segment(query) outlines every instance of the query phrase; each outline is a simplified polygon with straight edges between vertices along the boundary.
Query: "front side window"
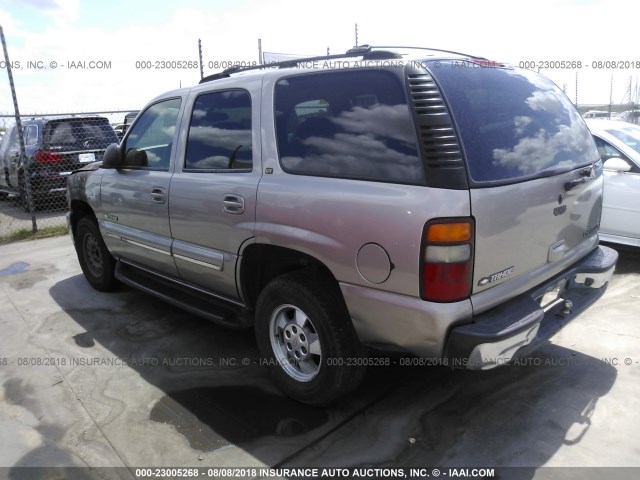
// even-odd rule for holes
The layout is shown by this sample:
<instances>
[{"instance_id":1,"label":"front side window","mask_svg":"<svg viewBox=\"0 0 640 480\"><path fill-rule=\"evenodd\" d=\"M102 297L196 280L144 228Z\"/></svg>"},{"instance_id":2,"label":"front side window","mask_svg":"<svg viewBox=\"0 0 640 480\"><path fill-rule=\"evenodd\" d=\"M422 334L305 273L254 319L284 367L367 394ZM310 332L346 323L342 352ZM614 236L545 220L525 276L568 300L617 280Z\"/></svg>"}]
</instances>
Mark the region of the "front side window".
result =
<instances>
[{"instance_id":1,"label":"front side window","mask_svg":"<svg viewBox=\"0 0 640 480\"><path fill-rule=\"evenodd\" d=\"M389 71L377 70L353 71L319 73L285 78L277 83L275 90L276 129L280 162L284 170L290 173L399 183L424 184L424 176L422 164L417 151L415 129L402 84L396 75Z\"/></svg>"},{"instance_id":2,"label":"front side window","mask_svg":"<svg viewBox=\"0 0 640 480\"><path fill-rule=\"evenodd\" d=\"M172 145L176 134L176 128L181 101L179 97L156 103L143 112L125 141L124 148L125 166L146 168L165 171L169 168Z\"/></svg>"},{"instance_id":3,"label":"front side window","mask_svg":"<svg viewBox=\"0 0 640 480\"><path fill-rule=\"evenodd\" d=\"M186 152L184 170L193 172L240 170L251 171L253 163L252 152L251 99L248 92L243 90L232 90L203 94L196 99L190 122Z\"/></svg>"},{"instance_id":4,"label":"front side window","mask_svg":"<svg viewBox=\"0 0 640 480\"><path fill-rule=\"evenodd\" d=\"M609 143L599 138L594 137L599 153L602 159L608 159L606 158L616 157L625 158L627 157Z\"/></svg>"},{"instance_id":5,"label":"front side window","mask_svg":"<svg viewBox=\"0 0 640 480\"><path fill-rule=\"evenodd\" d=\"M602 160L604 161L610 158L618 157L626 161L631 167L630 173L640 173L640 166L636 164L636 162L623 153L617 148L601 138L593 136ZM618 132L614 135L612 130L607 130L607 132L619 138L620 132ZM638 128L634 124L629 126Z\"/></svg>"},{"instance_id":6,"label":"front side window","mask_svg":"<svg viewBox=\"0 0 640 480\"><path fill-rule=\"evenodd\" d=\"M626 124L620 127L604 130L609 134L613 136L635 151L640 153L640 127L636 125L632 124Z\"/></svg>"}]
</instances>

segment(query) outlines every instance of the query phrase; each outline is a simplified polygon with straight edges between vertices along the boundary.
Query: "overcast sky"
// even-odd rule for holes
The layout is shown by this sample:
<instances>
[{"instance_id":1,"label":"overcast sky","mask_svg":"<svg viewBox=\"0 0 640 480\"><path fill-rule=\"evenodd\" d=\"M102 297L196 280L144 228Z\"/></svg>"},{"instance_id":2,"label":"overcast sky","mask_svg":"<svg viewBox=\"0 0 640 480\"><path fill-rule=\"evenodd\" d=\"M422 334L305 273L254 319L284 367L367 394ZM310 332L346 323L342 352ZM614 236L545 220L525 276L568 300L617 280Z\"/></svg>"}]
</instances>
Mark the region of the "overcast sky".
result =
<instances>
[{"instance_id":1,"label":"overcast sky","mask_svg":"<svg viewBox=\"0 0 640 480\"><path fill-rule=\"evenodd\" d=\"M236 61L254 62L258 60L258 38L262 39L263 51L317 55L343 52L355 44L354 24L358 24L359 44L424 46L459 51L517 65L524 61L565 61L582 62L582 68L540 70L576 101L576 72L578 103L608 103L613 75L613 103L624 100L631 79L635 85L640 65L637 19L640 3L630 0L558 0L514 1L486 0L406 1L402 0L376 1L320 0L311 2L286 0L198 0L175 2L144 0L133 1L45 0L0 0L0 24L3 28L11 61L21 65L13 71L22 113L56 113L140 108L154 96L170 89L197 84L200 78L199 68L142 69L139 61L197 62L197 41L202 40L205 75L219 70L223 62ZM0 71L0 113L14 113L5 69ZM598 69L594 62L623 61L632 64L633 68ZM85 68L70 68L70 62L84 62ZM100 63L90 69L91 61Z\"/></svg>"}]
</instances>

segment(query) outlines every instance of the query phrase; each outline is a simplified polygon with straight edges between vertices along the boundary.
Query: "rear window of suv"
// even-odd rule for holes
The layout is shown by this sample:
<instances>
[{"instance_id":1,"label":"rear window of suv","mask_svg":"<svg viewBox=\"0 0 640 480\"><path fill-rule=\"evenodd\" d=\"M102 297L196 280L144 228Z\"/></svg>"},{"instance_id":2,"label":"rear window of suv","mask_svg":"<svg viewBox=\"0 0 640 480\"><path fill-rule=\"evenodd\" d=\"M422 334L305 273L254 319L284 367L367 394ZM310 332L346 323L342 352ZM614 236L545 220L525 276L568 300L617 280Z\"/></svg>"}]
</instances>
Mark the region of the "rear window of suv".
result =
<instances>
[{"instance_id":1,"label":"rear window of suv","mask_svg":"<svg viewBox=\"0 0 640 480\"><path fill-rule=\"evenodd\" d=\"M563 92L550 80L534 72L509 68L489 67L466 61L429 61L428 65L442 92L455 119L455 123L461 138L470 175L474 183L516 181L572 169L598 160L598 153L590 133L576 109Z\"/></svg>"},{"instance_id":2,"label":"rear window of suv","mask_svg":"<svg viewBox=\"0 0 640 480\"><path fill-rule=\"evenodd\" d=\"M106 119L102 118L68 119L51 121L46 124L44 135L44 143L49 148L53 148L57 150L85 150L104 149L112 143L118 143L119 141L115 132Z\"/></svg>"},{"instance_id":3,"label":"rear window of suv","mask_svg":"<svg viewBox=\"0 0 640 480\"><path fill-rule=\"evenodd\" d=\"M315 73L289 77L279 80L275 89L276 128L280 161L283 169L289 173L398 183L424 184L424 174L416 143L416 135L410 110L407 105L403 87L398 77L391 72L380 70L351 71Z\"/></svg>"}]
</instances>

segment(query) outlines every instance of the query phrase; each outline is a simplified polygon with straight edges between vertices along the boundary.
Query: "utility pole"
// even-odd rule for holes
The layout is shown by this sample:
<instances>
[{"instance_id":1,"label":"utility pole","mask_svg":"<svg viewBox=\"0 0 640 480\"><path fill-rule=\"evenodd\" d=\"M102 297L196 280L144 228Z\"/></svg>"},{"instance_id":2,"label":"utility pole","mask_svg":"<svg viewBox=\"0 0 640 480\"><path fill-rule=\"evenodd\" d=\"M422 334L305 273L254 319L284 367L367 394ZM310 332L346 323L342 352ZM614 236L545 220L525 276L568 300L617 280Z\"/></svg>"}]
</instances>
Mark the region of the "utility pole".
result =
<instances>
[{"instance_id":1,"label":"utility pole","mask_svg":"<svg viewBox=\"0 0 640 480\"><path fill-rule=\"evenodd\" d=\"M200 70L201 80L204 78L203 69L202 48L201 45L201 41L202 40L198 39L198 52L199 56Z\"/></svg>"},{"instance_id":2,"label":"utility pole","mask_svg":"<svg viewBox=\"0 0 640 480\"><path fill-rule=\"evenodd\" d=\"M32 201L30 179L28 165L25 160L26 160L25 144L24 140L21 120L12 72L12 70L2 26L0 26L0 40L2 44L8 77L14 106L15 116L20 152L20 164L24 164L24 192L20 192L20 195L26 195L27 206L31 215L32 227L32 232L37 232L37 224Z\"/></svg>"},{"instance_id":3,"label":"utility pole","mask_svg":"<svg viewBox=\"0 0 640 480\"><path fill-rule=\"evenodd\" d=\"M260 37L258 40L258 51L259 57L258 64L261 65L263 64L262 44Z\"/></svg>"},{"instance_id":4,"label":"utility pole","mask_svg":"<svg viewBox=\"0 0 640 480\"><path fill-rule=\"evenodd\" d=\"M608 112L608 119L611 119L612 110L613 98L613 74L611 75L610 92L610 98Z\"/></svg>"},{"instance_id":5,"label":"utility pole","mask_svg":"<svg viewBox=\"0 0 640 480\"><path fill-rule=\"evenodd\" d=\"M358 42L358 26L356 22L355 27L355 46L357 47L359 43Z\"/></svg>"}]
</instances>

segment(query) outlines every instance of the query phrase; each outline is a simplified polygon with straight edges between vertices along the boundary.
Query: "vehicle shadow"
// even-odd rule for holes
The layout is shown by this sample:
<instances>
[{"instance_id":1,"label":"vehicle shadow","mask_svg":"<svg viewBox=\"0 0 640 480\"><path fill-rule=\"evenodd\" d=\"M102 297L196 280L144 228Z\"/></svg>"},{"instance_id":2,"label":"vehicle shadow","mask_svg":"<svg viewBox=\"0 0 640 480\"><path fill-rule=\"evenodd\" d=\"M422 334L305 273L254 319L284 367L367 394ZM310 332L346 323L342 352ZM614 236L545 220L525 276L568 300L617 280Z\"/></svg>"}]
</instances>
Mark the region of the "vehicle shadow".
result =
<instances>
[{"instance_id":1,"label":"vehicle shadow","mask_svg":"<svg viewBox=\"0 0 640 480\"><path fill-rule=\"evenodd\" d=\"M312 408L286 398L274 388L257 350L252 330L228 330L199 319L137 291L124 288L113 294L94 293L80 274L62 281L50 288L50 295L83 331L67 339L68 355L84 359L99 358L120 359L120 367L68 365L64 375L70 380L84 374L86 401L115 395L102 391L114 380L117 370L120 378L140 378L164 393L153 401L137 396L134 385L118 383L120 400L131 409L145 408L147 420L172 425L193 450L212 463L218 461L214 454L236 448L270 466L391 467L460 466L537 467L545 464L561 446L579 443L588 430L599 399L609 391L616 380L616 369L599 360L549 343L518 364L484 372L454 371L445 367L421 366L403 357L374 355L382 366L370 367L364 383L356 392L331 408ZM128 450L112 441L130 465L141 465L135 447ZM112 426L129 418L120 410L120 419L107 416L99 421ZM150 449L163 439L144 439Z\"/></svg>"},{"instance_id":2,"label":"vehicle shadow","mask_svg":"<svg viewBox=\"0 0 640 480\"><path fill-rule=\"evenodd\" d=\"M603 244L618 251L619 257L615 271L616 274L640 273L640 248L633 247L614 244L605 243Z\"/></svg>"}]
</instances>

